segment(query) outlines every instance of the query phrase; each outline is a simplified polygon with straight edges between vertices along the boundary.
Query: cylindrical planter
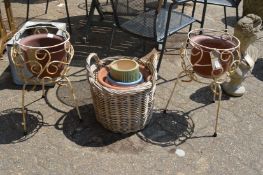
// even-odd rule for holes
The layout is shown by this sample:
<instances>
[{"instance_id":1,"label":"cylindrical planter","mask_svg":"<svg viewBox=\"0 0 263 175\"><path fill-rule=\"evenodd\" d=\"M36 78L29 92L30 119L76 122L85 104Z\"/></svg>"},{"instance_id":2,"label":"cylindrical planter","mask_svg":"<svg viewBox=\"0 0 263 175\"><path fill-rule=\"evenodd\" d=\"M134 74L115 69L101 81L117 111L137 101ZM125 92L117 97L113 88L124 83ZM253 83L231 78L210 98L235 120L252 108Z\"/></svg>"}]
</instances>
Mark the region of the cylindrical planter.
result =
<instances>
[{"instance_id":1,"label":"cylindrical planter","mask_svg":"<svg viewBox=\"0 0 263 175\"><path fill-rule=\"evenodd\" d=\"M126 82L133 82L138 80L140 75L139 72L139 64L135 61L131 59L118 59L120 60L113 61L109 66L109 70L111 78L117 81Z\"/></svg>"},{"instance_id":2,"label":"cylindrical planter","mask_svg":"<svg viewBox=\"0 0 263 175\"><path fill-rule=\"evenodd\" d=\"M41 79L45 78L48 79L54 79L60 76L64 73L63 71L69 64L72 58L74 50L69 41L70 38L68 32L62 30L61 35L52 34L47 31L49 30L43 30L42 28L33 34L25 37L21 37L19 32L14 36L17 38L16 42L13 47L11 56L14 63L17 67L26 66L28 71L32 73L34 77ZM27 30L32 30L32 28L27 28Z\"/></svg>"},{"instance_id":3,"label":"cylindrical planter","mask_svg":"<svg viewBox=\"0 0 263 175\"><path fill-rule=\"evenodd\" d=\"M203 77L208 78L217 78L223 75L229 69L231 64L235 59L235 58L239 52L239 48L240 44L239 40L235 37L225 32L222 32L209 29L200 29L191 31L188 35L189 43L191 48L191 52L190 61L192 65L194 72Z\"/></svg>"}]
</instances>

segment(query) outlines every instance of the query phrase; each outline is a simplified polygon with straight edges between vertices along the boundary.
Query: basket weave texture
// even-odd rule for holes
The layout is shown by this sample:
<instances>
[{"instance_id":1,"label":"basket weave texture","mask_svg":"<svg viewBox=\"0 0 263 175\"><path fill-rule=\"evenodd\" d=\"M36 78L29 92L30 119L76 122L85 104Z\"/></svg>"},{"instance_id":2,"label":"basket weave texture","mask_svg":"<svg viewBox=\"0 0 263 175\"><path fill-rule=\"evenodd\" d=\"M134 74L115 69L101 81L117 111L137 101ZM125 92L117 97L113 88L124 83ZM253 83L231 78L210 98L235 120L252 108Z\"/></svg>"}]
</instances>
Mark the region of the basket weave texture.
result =
<instances>
[{"instance_id":1,"label":"basket weave texture","mask_svg":"<svg viewBox=\"0 0 263 175\"><path fill-rule=\"evenodd\" d=\"M106 128L114 132L122 133L126 133L135 132L144 128L149 122L151 118L153 110L154 102L154 95L156 87L156 82L157 75L155 63L157 62L157 53L155 52L142 59L135 59L138 63L143 65L150 70L151 76L151 80L138 85L132 88L123 90L112 89L104 86L99 83L97 79L97 73L100 68L109 64L113 61L118 59L123 58L123 56L111 57L106 58L102 60L99 59L96 54L90 54L87 60L87 73L94 105L96 116L97 121L103 125ZM96 62L91 63L93 58Z\"/></svg>"}]
</instances>

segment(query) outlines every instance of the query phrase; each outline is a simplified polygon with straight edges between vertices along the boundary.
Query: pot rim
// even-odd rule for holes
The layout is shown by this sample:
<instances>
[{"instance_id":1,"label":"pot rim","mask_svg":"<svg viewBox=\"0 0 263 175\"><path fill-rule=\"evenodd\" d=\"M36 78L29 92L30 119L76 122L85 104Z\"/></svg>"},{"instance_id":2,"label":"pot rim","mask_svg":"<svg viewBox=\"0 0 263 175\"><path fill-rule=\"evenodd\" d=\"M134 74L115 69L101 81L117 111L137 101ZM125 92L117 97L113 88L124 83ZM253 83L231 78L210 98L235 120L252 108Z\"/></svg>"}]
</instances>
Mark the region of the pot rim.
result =
<instances>
[{"instance_id":1,"label":"pot rim","mask_svg":"<svg viewBox=\"0 0 263 175\"><path fill-rule=\"evenodd\" d=\"M116 60L114 61L109 65L110 69L118 72L128 72L133 71L137 69L139 70L139 65L135 60L131 59L124 58L122 59ZM121 61L129 61L134 63L136 65L132 68L130 69L120 69L116 68L113 66L116 62L120 62Z\"/></svg>"},{"instance_id":2,"label":"pot rim","mask_svg":"<svg viewBox=\"0 0 263 175\"><path fill-rule=\"evenodd\" d=\"M188 34L188 40L192 43L195 45L201 48L204 48L210 50L226 51L230 51L239 49L240 47L240 42L238 38L233 35L230 34L226 31L219 30L206 28L199 28L201 29L197 29L191 30ZM221 49L209 47L202 45L196 42L192 39L193 37L192 35L196 36L200 36L203 35L199 33L203 32L201 33L207 33L207 32L220 34L222 35L217 35L219 37L227 36L231 38L231 40L227 39L225 40L233 42L233 44L237 44L238 45L231 47L233 48L225 49ZM215 36L217 36L216 35L212 35Z\"/></svg>"},{"instance_id":3,"label":"pot rim","mask_svg":"<svg viewBox=\"0 0 263 175\"><path fill-rule=\"evenodd\" d=\"M49 26L34 27L36 26L32 27L28 27L23 30L24 31L17 31L19 32L15 33L14 38L15 38L14 42L20 46L21 48L21 46L26 48L35 49L45 49L57 47L63 45L64 45L69 42L70 38L70 34L65 30L60 28ZM27 30L34 29L38 29L36 28L42 29L46 29L47 33L39 33L41 34L45 34L49 35L50 34L58 36L63 38L64 40L64 41L58 44L50 46L40 47L31 46L25 45L21 43L20 42L22 38L21 37L22 34ZM61 35L54 34L52 33L48 33L48 32L47 28L51 28L56 29L59 31L61 31ZM38 34L34 34L32 35L36 35ZM30 36L32 36L31 34Z\"/></svg>"}]
</instances>

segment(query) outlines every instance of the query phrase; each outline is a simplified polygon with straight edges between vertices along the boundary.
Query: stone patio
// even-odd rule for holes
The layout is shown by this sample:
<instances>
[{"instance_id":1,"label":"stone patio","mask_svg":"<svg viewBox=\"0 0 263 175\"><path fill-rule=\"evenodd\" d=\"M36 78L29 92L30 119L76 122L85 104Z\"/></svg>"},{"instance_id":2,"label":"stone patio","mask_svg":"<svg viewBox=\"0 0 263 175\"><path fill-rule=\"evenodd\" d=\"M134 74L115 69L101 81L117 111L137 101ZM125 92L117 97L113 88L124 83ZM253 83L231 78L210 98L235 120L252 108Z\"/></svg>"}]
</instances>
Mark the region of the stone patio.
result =
<instances>
[{"instance_id":1,"label":"stone patio","mask_svg":"<svg viewBox=\"0 0 263 175\"><path fill-rule=\"evenodd\" d=\"M162 113L171 92L176 76L181 70L178 49L186 37L187 29L170 38L168 44L168 50L165 54L160 70L155 101L155 108L152 121L145 129L137 133L125 134L115 134L103 128L96 120L85 69L85 58L92 52L96 52L102 59L106 56L110 40L112 19L109 15L101 22L96 14L92 27L87 32L84 0L68 0L73 30L72 37L75 53L71 66L70 77L80 102L80 110L84 120L80 125L77 119L77 114L75 110L65 87L51 87L47 89L45 98L41 98L41 90L26 92L26 99L29 130L29 134L24 138L21 125L22 116L20 107L22 94L21 87L13 84L7 54L0 60L0 174L28 174L37 175L52 174L57 175L82 174L101 175L129 174L202 175L231 175L263 175L263 110L262 106L263 98L263 59L262 42L257 42L257 46L260 50L261 54L253 70L246 79L244 84L247 90L243 97L235 98L223 95L219 121L218 137L213 137L216 107L216 103L212 103L212 93L208 86L194 82L184 83L178 87L169 106L168 115ZM142 56L153 48L154 43L147 42L146 51L142 53L142 43L139 39L117 30L118 35L108 55L119 55ZM35 0L31 6L30 16L36 21L41 20L66 21L63 0L50 1L49 13L44 16L45 0ZM207 16L205 24L205 28L223 29L223 7L208 6ZM11 0L13 7L13 12L19 25L25 20L26 12L26 1L20 0ZM233 27L235 23L235 10L228 8L229 32L233 34ZM186 155L182 156L175 153L183 149ZM198 6L198 18L200 16L202 6ZM155 142L148 144L147 139ZM196 23L194 29L200 26ZM239 8L242 12L242 3ZM186 9L190 11L191 5ZM86 39L82 38L86 35Z\"/></svg>"}]
</instances>

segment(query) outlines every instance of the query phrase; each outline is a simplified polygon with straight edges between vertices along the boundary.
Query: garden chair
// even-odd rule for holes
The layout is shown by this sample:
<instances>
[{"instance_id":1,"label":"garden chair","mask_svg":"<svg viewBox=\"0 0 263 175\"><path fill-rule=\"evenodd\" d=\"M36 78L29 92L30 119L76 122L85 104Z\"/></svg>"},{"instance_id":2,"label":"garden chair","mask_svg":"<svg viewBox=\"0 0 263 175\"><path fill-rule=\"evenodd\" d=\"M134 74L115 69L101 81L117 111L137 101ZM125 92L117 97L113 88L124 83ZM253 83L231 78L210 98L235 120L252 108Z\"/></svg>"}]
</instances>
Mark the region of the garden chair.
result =
<instances>
[{"instance_id":1,"label":"garden chair","mask_svg":"<svg viewBox=\"0 0 263 175\"><path fill-rule=\"evenodd\" d=\"M236 8L236 19L238 22L239 16L238 7L241 1L242 0L194 0L193 14L193 18L194 17L196 5L196 3L203 3L204 5L203 9L203 13L202 18L200 22L201 22L201 28L203 28L205 19L207 5L209 4L212 5L223 6L224 8L224 17L225 25L225 29L227 29L227 20L226 11L226 7L229 7Z\"/></svg>"},{"instance_id":2,"label":"garden chair","mask_svg":"<svg viewBox=\"0 0 263 175\"><path fill-rule=\"evenodd\" d=\"M171 2L167 2L162 0L111 0L112 5L115 24L114 26L116 26L121 29L137 36L145 39L149 39L153 40L159 44L161 44L161 49L160 56L157 67L159 71L162 60L163 54L164 54L167 37L174 34L180 30L191 24L195 21L192 17L178 11L177 5L181 5L190 0L175 0ZM114 36L115 31L115 27L114 27L111 40L110 47L111 48Z\"/></svg>"}]
</instances>

